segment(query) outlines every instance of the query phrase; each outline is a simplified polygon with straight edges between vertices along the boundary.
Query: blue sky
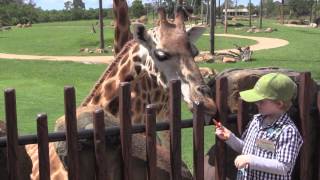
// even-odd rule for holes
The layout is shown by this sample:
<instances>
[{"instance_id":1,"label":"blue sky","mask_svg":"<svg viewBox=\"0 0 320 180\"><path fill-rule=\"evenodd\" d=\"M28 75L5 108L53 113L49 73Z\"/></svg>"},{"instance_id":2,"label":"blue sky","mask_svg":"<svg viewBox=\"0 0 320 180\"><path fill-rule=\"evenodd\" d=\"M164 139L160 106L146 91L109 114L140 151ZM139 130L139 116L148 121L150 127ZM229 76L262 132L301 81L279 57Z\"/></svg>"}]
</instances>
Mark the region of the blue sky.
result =
<instances>
[{"instance_id":1,"label":"blue sky","mask_svg":"<svg viewBox=\"0 0 320 180\"><path fill-rule=\"evenodd\" d=\"M48 10L55 9L59 10L64 8L64 2L69 1L67 0L34 0L34 3L35 1L37 7L41 7L43 9ZM85 4L87 9L90 8L98 8L99 4L97 3L100 1L96 0L83 0ZM103 6L106 8L112 7L112 0L103 0ZM248 2L248 0L238 0L238 3L241 4L247 4ZM253 0L251 1L255 4L258 4L259 0ZM143 0L143 2L155 2L152 0ZM134 0L128 0L126 1L130 4ZM223 2L223 0L220 1ZM235 0L234 1L235 3Z\"/></svg>"}]
</instances>

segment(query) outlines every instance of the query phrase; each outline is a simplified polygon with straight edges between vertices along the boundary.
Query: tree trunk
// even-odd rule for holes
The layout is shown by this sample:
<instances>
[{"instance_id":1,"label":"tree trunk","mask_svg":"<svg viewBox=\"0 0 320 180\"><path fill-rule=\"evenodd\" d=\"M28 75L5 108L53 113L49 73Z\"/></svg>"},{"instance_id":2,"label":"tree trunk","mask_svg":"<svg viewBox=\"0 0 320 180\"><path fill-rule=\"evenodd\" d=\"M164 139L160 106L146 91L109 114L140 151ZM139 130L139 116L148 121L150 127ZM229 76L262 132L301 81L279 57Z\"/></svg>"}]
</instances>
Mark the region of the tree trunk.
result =
<instances>
[{"instance_id":1,"label":"tree trunk","mask_svg":"<svg viewBox=\"0 0 320 180\"><path fill-rule=\"evenodd\" d=\"M100 32L100 49L104 49L105 48L104 39L104 35L103 20L103 13L102 0L99 0L99 16ZM94 25L93 28L94 30Z\"/></svg>"},{"instance_id":2,"label":"tree trunk","mask_svg":"<svg viewBox=\"0 0 320 180\"><path fill-rule=\"evenodd\" d=\"M221 18L221 7L220 0L218 2L219 11L218 12L218 16L220 20Z\"/></svg>"},{"instance_id":3,"label":"tree trunk","mask_svg":"<svg viewBox=\"0 0 320 180\"><path fill-rule=\"evenodd\" d=\"M281 17L280 16L281 20L281 24L284 24L284 8L283 10L284 6L284 0L281 1L280 9L281 7L280 11L280 15Z\"/></svg>"},{"instance_id":4,"label":"tree trunk","mask_svg":"<svg viewBox=\"0 0 320 180\"><path fill-rule=\"evenodd\" d=\"M213 56L214 54L214 41L215 27L216 15L215 10L216 12L215 6L216 2L215 1L217 0L211 0L210 11L210 52Z\"/></svg>"},{"instance_id":5,"label":"tree trunk","mask_svg":"<svg viewBox=\"0 0 320 180\"><path fill-rule=\"evenodd\" d=\"M210 20L210 4L209 0L207 0L207 10L206 23L209 24Z\"/></svg>"},{"instance_id":6,"label":"tree trunk","mask_svg":"<svg viewBox=\"0 0 320 180\"><path fill-rule=\"evenodd\" d=\"M224 25L224 33L227 33L227 28L228 22L227 18L228 14L227 12L228 6L228 0L225 0L225 10Z\"/></svg>"},{"instance_id":7,"label":"tree trunk","mask_svg":"<svg viewBox=\"0 0 320 180\"><path fill-rule=\"evenodd\" d=\"M251 10L252 12L251 7L251 0L249 0L249 27L252 27L252 21Z\"/></svg>"},{"instance_id":8,"label":"tree trunk","mask_svg":"<svg viewBox=\"0 0 320 180\"><path fill-rule=\"evenodd\" d=\"M204 6L203 8L203 2L201 0L201 22L203 25L204 20L203 22L203 10Z\"/></svg>"},{"instance_id":9,"label":"tree trunk","mask_svg":"<svg viewBox=\"0 0 320 180\"><path fill-rule=\"evenodd\" d=\"M262 29L262 22L263 8L263 0L260 0L260 13L259 11L260 15L260 21L259 28Z\"/></svg>"}]
</instances>

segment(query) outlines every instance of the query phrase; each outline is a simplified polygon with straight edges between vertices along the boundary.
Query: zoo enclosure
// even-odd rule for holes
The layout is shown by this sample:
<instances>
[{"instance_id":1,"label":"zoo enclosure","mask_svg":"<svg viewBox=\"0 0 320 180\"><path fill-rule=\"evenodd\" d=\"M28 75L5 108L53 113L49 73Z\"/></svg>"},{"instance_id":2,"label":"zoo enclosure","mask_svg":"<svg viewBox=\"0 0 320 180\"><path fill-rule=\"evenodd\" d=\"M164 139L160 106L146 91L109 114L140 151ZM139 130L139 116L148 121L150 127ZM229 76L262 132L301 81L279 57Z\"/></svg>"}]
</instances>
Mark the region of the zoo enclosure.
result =
<instances>
[{"instance_id":1,"label":"zoo enclosure","mask_svg":"<svg viewBox=\"0 0 320 180\"><path fill-rule=\"evenodd\" d=\"M45 114L39 114L37 118L37 135L18 136L17 125L15 89L5 89L5 104L7 133L7 137L0 137L0 147L7 147L8 171L8 176L10 180L14 180L19 179L19 169L17 149L19 145L38 144L40 180L50 179L50 167L48 147L48 142L63 141L67 141L68 151L68 173L69 179L78 179L78 169L77 140L87 138L94 140L96 167L95 172L97 179L104 179L105 174L98 169L103 169L104 163L104 158L103 152L105 148L105 136L120 135L121 139L122 153L123 173L125 178L130 179L132 173L129 159L131 150L131 137L133 133L146 133L147 175L149 179L156 179L155 175L156 161L156 131L169 130L171 138L170 147L171 179L177 180L181 178L181 128L186 128L193 127L193 139L194 179L200 180L204 178L204 125L212 125L212 122L205 124L203 116L203 103L194 103L194 112L193 119L185 120L181 121L181 96L180 81L171 81L169 90L170 92L170 97L169 101L170 113L169 123L156 123L155 112L155 107L149 104L146 109L146 125L138 125L132 126L130 121L131 117L129 112L131 107L130 98L130 83L122 83L120 89L120 100L119 104L120 114L120 127L110 127L104 128L104 116L103 112L100 108L94 112L94 130L85 130L77 132L75 89L72 87L65 87L64 91L65 97L65 106L66 132L57 132L48 134L47 117ZM320 170L319 165L320 159L319 154L320 148L319 137L316 144L311 144L311 138L307 130L311 129L310 112L316 112L316 123L319 124L320 110L320 92L317 88L317 109L311 108L312 97L310 91L312 81L310 73L301 73L299 77L291 77L299 79L299 91L298 95L299 107L299 122L298 126L304 140L304 144L300 153L300 158L297 163L296 170L293 179L312 179L315 177L320 178ZM221 122L227 126L231 124L236 124L239 135L243 132L245 126L248 122L250 112L247 111L246 104L240 100L237 114L228 114L227 99L228 80L225 76L216 80L216 90L215 97ZM226 160L228 153L226 145L221 141L217 139L216 143L217 147L216 164L216 179L226 179L226 169L233 164L226 164ZM312 162L307 160L311 158L309 153L310 148L315 148L317 153L317 159Z\"/></svg>"}]
</instances>

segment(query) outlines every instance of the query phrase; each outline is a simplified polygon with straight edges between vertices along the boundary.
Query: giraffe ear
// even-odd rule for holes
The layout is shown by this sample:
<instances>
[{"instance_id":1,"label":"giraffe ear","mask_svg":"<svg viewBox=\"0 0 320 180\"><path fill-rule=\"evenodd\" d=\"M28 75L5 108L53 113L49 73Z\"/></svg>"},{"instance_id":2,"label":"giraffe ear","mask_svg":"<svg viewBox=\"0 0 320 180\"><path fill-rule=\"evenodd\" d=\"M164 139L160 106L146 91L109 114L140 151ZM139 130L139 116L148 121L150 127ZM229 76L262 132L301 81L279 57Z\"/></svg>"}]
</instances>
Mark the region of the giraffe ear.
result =
<instances>
[{"instance_id":1,"label":"giraffe ear","mask_svg":"<svg viewBox=\"0 0 320 180\"><path fill-rule=\"evenodd\" d=\"M141 44L145 46L147 46L149 41L150 41L151 38L150 37L148 33L147 32L146 28L143 24L139 23L134 23L133 25L132 23L133 29L133 35L134 39L138 41Z\"/></svg>"},{"instance_id":2,"label":"giraffe ear","mask_svg":"<svg viewBox=\"0 0 320 180\"><path fill-rule=\"evenodd\" d=\"M199 39L206 29L204 26L196 26L189 28L186 30L188 34L189 40L193 43L194 43Z\"/></svg>"}]
</instances>

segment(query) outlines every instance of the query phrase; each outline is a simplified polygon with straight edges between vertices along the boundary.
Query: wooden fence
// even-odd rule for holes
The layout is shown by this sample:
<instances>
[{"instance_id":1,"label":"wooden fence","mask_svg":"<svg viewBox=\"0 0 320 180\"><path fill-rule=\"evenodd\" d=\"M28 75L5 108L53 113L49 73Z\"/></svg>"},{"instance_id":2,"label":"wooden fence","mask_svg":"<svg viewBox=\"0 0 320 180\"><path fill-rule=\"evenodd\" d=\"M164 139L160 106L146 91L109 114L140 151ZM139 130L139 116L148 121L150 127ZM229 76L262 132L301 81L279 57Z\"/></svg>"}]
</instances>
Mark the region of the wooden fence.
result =
<instances>
[{"instance_id":1,"label":"wooden fence","mask_svg":"<svg viewBox=\"0 0 320 180\"><path fill-rule=\"evenodd\" d=\"M18 136L17 123L15 89L5 89L5 108L7 132L7 137L0 137L0 147L7 147L8 169L8 175L10 180L15 180L19 179L19 169L17 149L19 145L33 144L38 143L40 180L45 180L50 179L50 167L48 147L48 142L63 141L67 141L68 151L68 175L70 180L74 180L78 179L78 165L77 142L79 139L90 138L94 140L95 155L96 163L96 179L105 179L105 173L99 169L104 169L104 156L105 146L106 136L116 135L120 135L122 150L122 158L124 178L130 180L132 172L131 163L129 160L131 151L131 138L132 134L145 132L146 136L147 172L148 179L156 179L155 173L156 169L156 131L169 130L171 139L170 146L171 180L177 180L181 179L181 128L188 128L193 127L193 139L194 179L199 180L204 179L204 125L212 125L212 122L205 124L203 114L203 104L199 102L194 103L194 110L193 119L190 119L181 121L181 86L180 81L170 81L170 95L169 104L170 110L169 123L156 123L156 111L154 105L148 105L146 109L146 116L147 120L145 125L131 125L130 102L130 83L121 83L119 103L120 115L120 127L110 127L104 128L104 114L102 109L99 109L94 112L94 126L93 130L85 130L77 132L75 88L71 87L64 87L65 103L66 132L56 132L48 134L47 119L46 114L39 114L36 119L37 123L37 135ZM320 155L312 162L305 162L311 157L307 148L315 148L320 152L320 141L312 145L311 138L307 132L311 125L309 118L310 111L317 111L317 122L319 125L320 109L320 92L317 93L317 110L310 109L311 93L308 93L312 82L310 73L301 73L299 87L299 106L300 118L298 127L304 139L304 142L298 163L298 171L293 179L301 179L305 180L314 179L320 179ZM245 103L240 100L238 114L228 114L227 99L228 80L224 77L216 80L216 101L219 114L219 118L223 124L236 124L240 135L243 131L245 126L248 122L250 112L247 111ZM226 160L228 153L225 143L217 139L216 142L217 147L216 158L216 180L226 179L226 169L234 164L226 164ZM311 168L313 173L309 173Z\"/></svg>"},{"instance_id":2,"label":"wooden fence","mask_svg":"<svg viewBox=\"0 0 320 180\"><path fill-rule=\"evenodd\" d=\"M70 180L75 180L79 178L78 171L79 162L77 148L77 140L85 138L93 138L94 142L96 165L96 170L95 174L97 179L105 179L105 173L99 169L104 169L104 156L105 146L106 136L120 135L121 139L122 153L122 158L124 178L129 180L132 176L131 160L129 160L131 152L131 136L135 133L146 133L147 167L147 175L149 179L156 179L155 173L156 171L156 131L170 130L171 141L170 148L171 179L181 179L181 128L188 128L193 127L194 132L193 136L194 158L194 175L195 179L199 180L203 179L204 175L203 158L204 160L204 129L203 106L202 102L194 103L194 115L193 119L181 121L181 85L180 81L170 81L170 97L169 101L170 107L170 123L156 123L156 110L154 105L148 105L146 109L147 124L131 126L130 101L130 83L121 83L119 100L120 118L120 127L110 127L104 128L104 113L102 109L99 109L94 112L94 126L93 130L85 130L77 132L76 110L75 89L69 86L64 88L64 95L66 126L66 132L56 132L48 134L47 119L47 114L39 114L36 119L37 125L37 135L32 135L18 136L17 125L15 89L6 89L4 93L5 99L5 114L7 130L7 137L0 137L0 147L8 147L7 159L8 175L10 180L15 180L19 179L19 169L17 149L19 145L38 144L39 160L39 171L41 180L45 180L50 179L50 167L48 145L49 142L62 141L66 141L68 148L68 176Z\"/></svg>"}]
</instances>

